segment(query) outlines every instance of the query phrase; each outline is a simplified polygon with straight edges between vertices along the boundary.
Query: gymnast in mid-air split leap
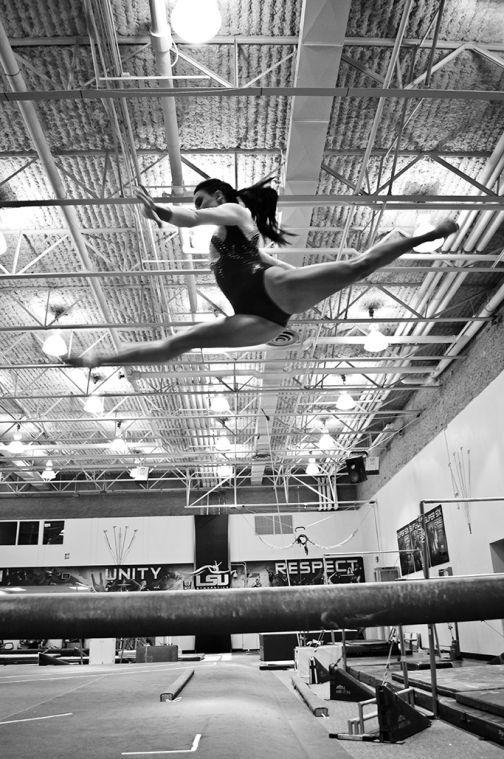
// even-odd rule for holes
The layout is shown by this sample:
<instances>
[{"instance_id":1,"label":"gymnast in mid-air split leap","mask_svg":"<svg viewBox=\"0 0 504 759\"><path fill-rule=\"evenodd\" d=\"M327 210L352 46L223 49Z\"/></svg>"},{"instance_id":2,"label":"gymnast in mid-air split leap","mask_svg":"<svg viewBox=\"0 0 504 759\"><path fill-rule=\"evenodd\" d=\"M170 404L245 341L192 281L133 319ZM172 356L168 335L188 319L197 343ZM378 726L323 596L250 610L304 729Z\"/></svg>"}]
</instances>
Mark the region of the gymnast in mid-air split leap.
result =
<instances>
[{"instance_id":1,"label":"gymnast in mid-air split leap","mask_svg":"<svg viewBox=\"0 0 504 759\"><path fill-rule=\"evenodd\" d=\"M453 220L445 220L432 231L425 234L379 243L355 259L294 267L259 250L260 237L281 245L287 244L286 232L279 227L276 216L278 194L270 185L271 178L237 191L221 179L207 179L197 185L194 191L195 210L156 204L144 189L137 190L137 196L142 203L144 215L161 227L166 223L179 227L210 225L219 227L210 242L211 265L217 284L233 307L234 315L215 319L212 323L201 323L183 332L155 341L127 344L117 352L88 352L81 356L70 357L65 360L69 365L93 368L104 365L149 364L167 362L192 349L213 348L234 348L268 343L283 331L291 315L303 312L342 289L366 277L421 243L446 237L457 231L458 226Z\"/></svg>"}]
</instances>

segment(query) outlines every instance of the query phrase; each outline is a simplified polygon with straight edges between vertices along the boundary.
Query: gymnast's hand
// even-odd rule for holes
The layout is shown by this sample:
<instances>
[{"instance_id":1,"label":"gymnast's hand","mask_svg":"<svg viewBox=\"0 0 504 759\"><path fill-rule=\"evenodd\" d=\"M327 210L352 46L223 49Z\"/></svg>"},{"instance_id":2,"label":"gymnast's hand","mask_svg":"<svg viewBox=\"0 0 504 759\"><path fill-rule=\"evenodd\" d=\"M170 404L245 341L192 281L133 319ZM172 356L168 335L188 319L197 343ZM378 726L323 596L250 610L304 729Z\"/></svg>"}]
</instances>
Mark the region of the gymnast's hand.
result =
<instances>
[{"instance_id":1,"label":"gymnast's hand","mask_svg":"<svg viewBox=\"0 0 504 759\"><path fill-rule=\"evenodd\" d=\"M142 202L143 206L142 212L145 217L156 222L158 227L162 228L163 223L158 213L158 209L149 193L145 189L143 186L139 186L135 191L135 195Z\"/></svg>"}]
</instances>

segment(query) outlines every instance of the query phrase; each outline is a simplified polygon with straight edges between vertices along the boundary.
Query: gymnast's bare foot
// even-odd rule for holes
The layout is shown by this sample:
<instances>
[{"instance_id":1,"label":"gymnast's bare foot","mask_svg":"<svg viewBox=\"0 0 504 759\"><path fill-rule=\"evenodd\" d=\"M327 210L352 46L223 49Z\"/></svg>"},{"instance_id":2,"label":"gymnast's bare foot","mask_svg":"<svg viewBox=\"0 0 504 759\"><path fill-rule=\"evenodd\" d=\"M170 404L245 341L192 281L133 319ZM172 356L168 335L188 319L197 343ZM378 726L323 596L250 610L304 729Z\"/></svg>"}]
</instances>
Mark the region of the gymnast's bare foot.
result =
<instances>
[{"instance_id":1,"label":"gymnast's bare foot","mask_svg":"<svg viewBox=\"0 0 504 759\"><path fill-rule=\"evenodd\" d=\"M433 239L445 238L459 230L459 225L454 221L450 219L446 219L436 226L432 233Z\"/></svg>"},{"instance_id":2,"label":"gymnast's bare foot","mask_svg":"<svg viewBox=\"0 0 504 759\"><path fill-rule=\"evenodd\" d=\"M96 367L101 365L100 357L99 353L89 352L80 356L75 355L64 358L64 363L70 366L77 367L87 368L92 369Z\"/></svg>"}]
</instances>

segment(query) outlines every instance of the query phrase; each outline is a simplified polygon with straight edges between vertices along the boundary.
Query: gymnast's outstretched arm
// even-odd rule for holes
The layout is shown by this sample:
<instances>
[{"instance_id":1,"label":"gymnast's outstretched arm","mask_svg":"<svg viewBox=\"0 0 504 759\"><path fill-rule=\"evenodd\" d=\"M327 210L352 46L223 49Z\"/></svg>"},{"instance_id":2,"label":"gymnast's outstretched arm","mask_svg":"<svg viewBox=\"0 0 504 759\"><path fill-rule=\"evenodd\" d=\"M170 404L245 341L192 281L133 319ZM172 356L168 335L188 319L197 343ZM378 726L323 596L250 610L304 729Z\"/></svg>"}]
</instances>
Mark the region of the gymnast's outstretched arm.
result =
<instances>
[{"instance_id":1,"label":"gymnast's outstretched arm","mask_svg":"<svg viewBox=\"0 0 504 759\"><path fill-rule=\"evenodd\" d=\"M279 260L276 258L263 251L260 251L260 257L264 262L272 265L281 267L285 269L295 269L298 268L293 265L281 260Z\"/></svg>"},{"instance_id":2,"label":"gymnast's outstretched arm","mask_svg":"<svg viewBox=\"0 0 504 759\"><path fill-rule=\"evenodd\" d=\"M198 210L171 206L172 205L163 206L156 204L145 190L138 189L135 194L143 202L145 215L156 222L160 227L164 221L178 227L192 227L205 225L224 226L242 225L251 219L249 213L237 203L224 203L217 207Z\"/></svg>"}]
</instances>

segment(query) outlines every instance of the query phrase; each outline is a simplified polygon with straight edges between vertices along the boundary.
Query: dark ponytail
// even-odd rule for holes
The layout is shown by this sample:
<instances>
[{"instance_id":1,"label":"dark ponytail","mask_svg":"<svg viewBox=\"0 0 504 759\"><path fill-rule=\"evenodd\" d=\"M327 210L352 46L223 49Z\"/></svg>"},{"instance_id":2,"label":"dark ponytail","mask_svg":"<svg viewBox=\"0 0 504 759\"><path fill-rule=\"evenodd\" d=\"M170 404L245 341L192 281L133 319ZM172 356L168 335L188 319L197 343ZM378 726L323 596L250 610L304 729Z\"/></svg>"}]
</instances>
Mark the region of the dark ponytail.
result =
<instances>
[{"instance_id":1,"label":"dark ponytail","mask_svg":"<svg viewBox=\"0 0 504 759\"><path fill-rule=\"evenodd\" d=\"M282 246L288 244L286 236L291 234L280 228L276 219L276 213L278 194L272 187L267 186L272 180L272 176L251 186L236 191L231 185L218 179L207 179L196 186L195 191L202 190L212 194L220 189L227 202L237 202L239 198L249 210L262 236Z\"/></svg>"}]
</instances>

